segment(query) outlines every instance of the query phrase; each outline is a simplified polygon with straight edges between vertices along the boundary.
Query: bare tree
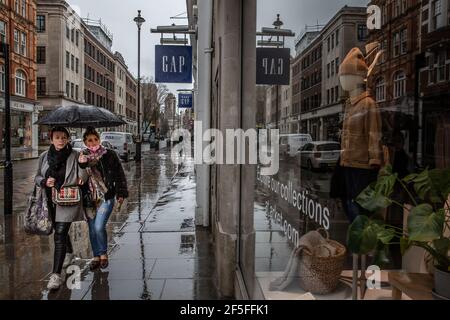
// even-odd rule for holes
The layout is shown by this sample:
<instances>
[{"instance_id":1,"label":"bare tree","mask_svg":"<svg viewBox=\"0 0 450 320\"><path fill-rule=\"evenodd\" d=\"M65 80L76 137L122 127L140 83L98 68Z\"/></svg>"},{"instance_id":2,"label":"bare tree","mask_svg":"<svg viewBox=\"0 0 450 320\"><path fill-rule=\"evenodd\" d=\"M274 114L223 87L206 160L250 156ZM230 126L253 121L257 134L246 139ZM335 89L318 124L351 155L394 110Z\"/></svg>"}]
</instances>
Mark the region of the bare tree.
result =
<instances>
[{"instance_id":1,"label":"bare tree","mask_svg":"<svg viewBox=\"0 0 450 320\"><path fill-rule=\"evenodd\" d=\"M146 132L152 123L158 127L158 123L160 119L161 112L161 108L169 92L168 88L163 84L159 84L155 83L154 78L144 77L142 78L143 100L143 120L144 128L143 132Z\"/></svg>"}]
</instances>

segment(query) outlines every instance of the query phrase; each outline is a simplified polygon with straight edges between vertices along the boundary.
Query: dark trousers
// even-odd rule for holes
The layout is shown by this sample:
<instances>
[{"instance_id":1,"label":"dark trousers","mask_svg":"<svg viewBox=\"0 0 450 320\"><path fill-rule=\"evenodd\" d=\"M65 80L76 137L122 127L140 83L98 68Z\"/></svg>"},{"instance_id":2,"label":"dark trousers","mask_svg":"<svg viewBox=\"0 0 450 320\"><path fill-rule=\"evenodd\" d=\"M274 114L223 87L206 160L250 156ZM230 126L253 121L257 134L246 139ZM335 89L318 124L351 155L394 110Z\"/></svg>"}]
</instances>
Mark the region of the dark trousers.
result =
<instances>
[{"instance_id":1,"label":"dark trousers","mask_svg":"<svg viewBox=\"0 0 450 320\"><path fill-rule=\"evenodd\" d=\"M53 273L61 274L62 269L66 253L73 253L73 247L70 238L69 233L71 222L55 222L56 218L56 206L49 200L48 203L48 208L53 222L54 230L54 243L55 249L54 254ZM51 199L51 189L47 188L46 188L48 200Z\"/></svg>"},{"instance_id":2,"label":"dark trousers","mask_svg":"<svg viewBox=\"0 0 450 320\"><path fill-rule=\"evenodd\" d=\"M342 173L343 181L345 185L345 193L342 199L344 210L350 222L352 222L360 215L364 214L368 214L367 210L363 209L356 201L356 199L361 192L368 186L373 182L377 180L378 170L360 169L358 168L342 167Z\"/></svg>"}]
</instances>

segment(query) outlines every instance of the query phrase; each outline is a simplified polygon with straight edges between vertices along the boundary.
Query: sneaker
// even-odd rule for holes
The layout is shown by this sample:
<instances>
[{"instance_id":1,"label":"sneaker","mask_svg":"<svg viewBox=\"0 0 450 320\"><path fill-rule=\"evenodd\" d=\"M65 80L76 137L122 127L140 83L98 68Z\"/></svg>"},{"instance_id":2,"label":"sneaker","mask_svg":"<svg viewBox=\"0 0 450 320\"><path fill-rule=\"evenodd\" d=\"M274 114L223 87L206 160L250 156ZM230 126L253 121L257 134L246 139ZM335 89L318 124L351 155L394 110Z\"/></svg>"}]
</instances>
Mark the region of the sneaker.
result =
<instances>
[{"instance_id":1,"label":"sneaker","mask_svg":"<svg viewBox=\"0 0 450 320\"><path fill-rule=\"evenodd\" d=\"M65 256L65 258L63 264L63 268L67 268L68 267L73 263L74 259L74 254L67 253Z\"/></svg>"},{"instance_id":2,"label":"sneaker","mask_svg":"<svg viewBox=\"0 0 450 320\"><path fill-rule=\"evenodd\" d=\"M55 290L59 289L62 284L62 280L59 274L52 274L48 283L47 288L50 290Z\"/></svg>"}]
</instances>

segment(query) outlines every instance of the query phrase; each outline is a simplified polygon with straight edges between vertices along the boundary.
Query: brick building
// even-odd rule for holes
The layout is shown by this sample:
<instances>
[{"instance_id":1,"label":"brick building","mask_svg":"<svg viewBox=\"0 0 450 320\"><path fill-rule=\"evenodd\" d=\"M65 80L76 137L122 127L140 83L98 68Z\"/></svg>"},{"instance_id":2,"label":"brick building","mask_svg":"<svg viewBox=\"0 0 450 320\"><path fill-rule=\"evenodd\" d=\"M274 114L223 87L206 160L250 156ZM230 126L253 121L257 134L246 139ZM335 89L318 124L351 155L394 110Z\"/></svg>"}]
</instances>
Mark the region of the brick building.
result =
<instances>
[{"instance_id":1,"label":"brick building","mask_svg":"<svg viewBox=\"0 0 450 320\"><path fill-rule=\"evenodd\" d=\"M36 60L36 1L28 0L2 0L0 3L0 40L9 44L10 52L10 75L9 79L11 98L11 143L12 147L21 147L37 149L38 143L38 130L37 126L32 124L38 119L38 109L36 99L36 75L37 71ZM0 148L4 147L3 141L4 135L4 104L5 76L4 59L0 58L0 93L1 97L0 102Z\"/></svg>"},{"instance_id":2,"label":"brick building","mask_svg":"<svg viewBox=\"0 0 450 320\"><path fill-rule=\"evenodd\" d=\"M138 134L137 127L137 114L138 110L137 105L137 81L128 69L126 72L126 113L127 131L136 135ZM142 117L141 120L142 122Z\"/></svg>"}]
</instances>

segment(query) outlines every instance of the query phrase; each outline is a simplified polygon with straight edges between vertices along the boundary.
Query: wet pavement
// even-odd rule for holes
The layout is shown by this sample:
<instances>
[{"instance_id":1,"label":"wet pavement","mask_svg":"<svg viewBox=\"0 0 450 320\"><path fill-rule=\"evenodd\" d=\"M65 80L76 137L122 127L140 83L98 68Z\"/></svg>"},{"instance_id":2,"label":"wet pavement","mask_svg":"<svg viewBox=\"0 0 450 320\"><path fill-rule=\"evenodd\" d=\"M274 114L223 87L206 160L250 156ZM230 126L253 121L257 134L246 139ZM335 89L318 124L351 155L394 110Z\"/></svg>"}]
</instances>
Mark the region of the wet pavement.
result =
<instances>
[{"instance_id":1,"label":"wet pavement","mask_svg":"<svg viewBox=\"0 0 450 320\"><path fill-rule=\"evenodd\" d=\"M134 300L219 299L214 284L214 259L210 236L207 231L196 228L194 220L195 210L195 178L192 159L188 158L182 165L176 166L171 160L169 151L156 152L147 150L143 154L143 160L141 166L136 166L134 162L123 163L128 182L130 196L121 209L115 208L108 225L110 265L107 269L91 272L87 266L91 257L87 225L83 222L74 224L71 228L71 237L77 259L75 264L81 270L80 287L70 290L65 285L58 291L49 293L46 287L52 266L53 252L53 237L30 236L23 233L23 212L26 207L26 199L31 191L37 160L21 161L14 166L14 216L6 218L0 216L0 299L13 299ZM67 275L67 283L72 283L73 275ZM3 198L2 185L0 191Z\"/></svg>"}]
</instances>

